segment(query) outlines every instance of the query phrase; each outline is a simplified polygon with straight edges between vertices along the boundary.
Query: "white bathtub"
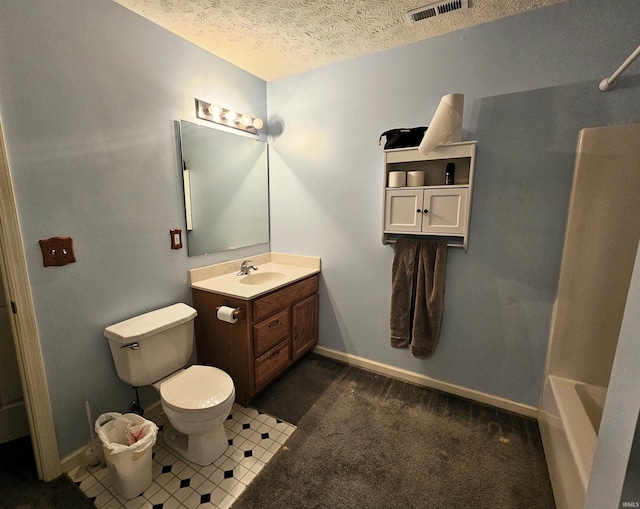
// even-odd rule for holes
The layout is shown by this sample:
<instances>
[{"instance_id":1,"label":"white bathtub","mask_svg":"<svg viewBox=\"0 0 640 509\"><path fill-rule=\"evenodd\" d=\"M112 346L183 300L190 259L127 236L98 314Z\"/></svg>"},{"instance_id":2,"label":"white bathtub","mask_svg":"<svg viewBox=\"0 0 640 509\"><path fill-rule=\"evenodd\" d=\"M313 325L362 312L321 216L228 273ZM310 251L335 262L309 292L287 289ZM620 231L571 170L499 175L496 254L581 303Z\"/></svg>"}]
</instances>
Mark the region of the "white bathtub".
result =
<instances>
[{"instance_id":1,"label":"white bathtub","mask_svg":"<svg viewBox=\"0 0 640 509\"><path fill-rule=\"evenodd\" d=\"M557 509L582 509L586 491L588 486L601 418L607 391L605 387L595 386L572 380L550 375L545 384L539 421L542 438Z\"/></svg>"}]
</instances>

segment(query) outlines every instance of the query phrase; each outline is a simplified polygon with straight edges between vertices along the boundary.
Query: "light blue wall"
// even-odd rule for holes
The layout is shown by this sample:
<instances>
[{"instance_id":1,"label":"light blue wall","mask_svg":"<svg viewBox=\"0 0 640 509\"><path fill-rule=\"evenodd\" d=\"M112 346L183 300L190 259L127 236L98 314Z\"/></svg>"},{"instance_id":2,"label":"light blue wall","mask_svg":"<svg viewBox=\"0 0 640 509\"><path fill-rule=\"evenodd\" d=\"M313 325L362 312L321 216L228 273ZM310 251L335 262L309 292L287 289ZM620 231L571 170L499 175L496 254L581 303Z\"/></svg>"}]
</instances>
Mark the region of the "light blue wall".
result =
<instances>
[{"instance_id":1,"label":"light blue wall","mask_svg":"<svg viewBox=\"0 0 640 509\"><path fill-rule=\"evenodd\" d=\"M578 131L583 127L640 121L640 64L627 71L616 91L604 94L596 87L637 47L640 16L636 0L571 1L267 83L269 122L279 126L270 141L272 250L321 256L323 271L320 308L320 344L528 405L537 406L544 368L551 313L556 291ZM378 135L389 128L427 125L443 95L454 92L465 93L463 139L478 141L469 251L449 249L444 320L439 346L433 358L421 361L389 346L388 331L392 247L380 244L383 152L377 145Z\"/></svg>"},{"instance_id":2,"label":"light blue wall","mask_svg":"<svg viewBox=\"0 0 640 509\"><path fill-rule=\"evenodd\" d=\"M170 228L185 228L181 175L177 155L174 120L194 120L196 97L266 118L265 82L177 37L108 0L70 0L51 2L36 0L3 0L0 4L0 108L21 225L60 452L64 456L89 441L89 432L84 409L85 399L91 402L94 416L105 411L126 411L134 392L117 378L103 332L104 327L139 313L180 301L191 302L186 271L191 268L269 250L267 246L239 250L231 254L188 258L186 249L170 250ZM43 268L38 240L56 236L73 236L77 263L65 266ZM157 397L153 390L142 392L142 405L151 404Z\"/></svg>"}]
</instances>

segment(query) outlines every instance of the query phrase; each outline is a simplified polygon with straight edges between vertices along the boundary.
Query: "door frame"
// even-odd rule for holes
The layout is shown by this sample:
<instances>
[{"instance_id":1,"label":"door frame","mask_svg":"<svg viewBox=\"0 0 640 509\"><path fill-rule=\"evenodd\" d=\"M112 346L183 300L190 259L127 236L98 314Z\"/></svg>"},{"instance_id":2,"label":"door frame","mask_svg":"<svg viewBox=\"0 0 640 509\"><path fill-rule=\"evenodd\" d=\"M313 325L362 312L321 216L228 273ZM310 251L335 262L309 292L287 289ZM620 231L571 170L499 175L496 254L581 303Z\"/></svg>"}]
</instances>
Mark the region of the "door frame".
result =
<instances>
[{"instance_id":1,"label":"door frame","mask_svg":"<svg viewBox=\"0 0 640 509\"><path fill-rule=\"evenodd\" d=\"M39 478L45 481L50 481L60 476L62 472L51 405L33 303L20 227L1 120L0 118L0 265L8 299L15 311L9 314L18 362L35 461Z\"/></svg>"}]
</instances>

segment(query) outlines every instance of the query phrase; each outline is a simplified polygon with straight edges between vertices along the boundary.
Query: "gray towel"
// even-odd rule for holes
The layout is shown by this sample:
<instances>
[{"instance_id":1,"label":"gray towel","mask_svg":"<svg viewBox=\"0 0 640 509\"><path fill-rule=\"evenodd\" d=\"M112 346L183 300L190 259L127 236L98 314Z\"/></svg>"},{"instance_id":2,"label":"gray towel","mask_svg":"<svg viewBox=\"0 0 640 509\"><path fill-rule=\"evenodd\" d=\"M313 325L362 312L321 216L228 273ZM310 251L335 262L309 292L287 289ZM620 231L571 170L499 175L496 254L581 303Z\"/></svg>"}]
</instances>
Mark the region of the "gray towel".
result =
<instances>
[{"instance_id":1,"label":"gray towel","mask_svg":"<svg viewBox=\"0 0 640 509\"><path fill-rule=\"evenodd\" d=\"M413 238L404 236L397 239L394 249L394 257L392 267L392 277L390 323L390 338L392 347L401 348L407 348L411 340L411 326L413 318L413 306L415 291L415 276L418 258L418 241Z\"/></svg>"},{"instance_id":2,"label":"gray towel","mask_svg":"<svg viewBox=\"0 0 640 509\"><path fill-rule=\"evenodd\" d=\"M440 333L444 302L445 273L447 253L447 241L427 242L423 241L420 246L417 273L413 324L411 346L411 354L416 357L430 357L434 352Z\"/></svg>"},{"instance_id":3,"label":"gray towel","mask_svg":"<svg viewBox=\"0 0 640 509\"><path fill-rule=\"evenodd\" d=\"M428 357L433 354L440 334L444 300L444 289L447 248L447 241L431 241L401 236L396 243L392 271L392 281L390 327L391 346L398 348L410 348L411 354L416 357Z\"/></svg>"}]
</instances>

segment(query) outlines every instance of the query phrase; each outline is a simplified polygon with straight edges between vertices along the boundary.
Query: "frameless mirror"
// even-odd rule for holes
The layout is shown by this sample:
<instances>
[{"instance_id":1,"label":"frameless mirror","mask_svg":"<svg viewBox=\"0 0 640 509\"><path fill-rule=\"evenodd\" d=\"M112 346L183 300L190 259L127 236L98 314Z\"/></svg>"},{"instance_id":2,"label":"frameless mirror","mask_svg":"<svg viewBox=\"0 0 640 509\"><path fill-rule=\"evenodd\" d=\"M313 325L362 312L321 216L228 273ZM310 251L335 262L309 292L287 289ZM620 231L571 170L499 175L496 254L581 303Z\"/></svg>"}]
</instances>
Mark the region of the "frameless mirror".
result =
<instances>
[{"instance_id":1,"label":"frameless mirror","mask_svg":"<svg viewBox=\"0 0 640 509\"><path fill-rule=\"evenodd\" d=\"M269 242L268 175L268 156L267 143L256 138L239 135L181 120L180 131L187 224L187 246L189 256L218 252Z\"/></svg>"}]
</instances>

